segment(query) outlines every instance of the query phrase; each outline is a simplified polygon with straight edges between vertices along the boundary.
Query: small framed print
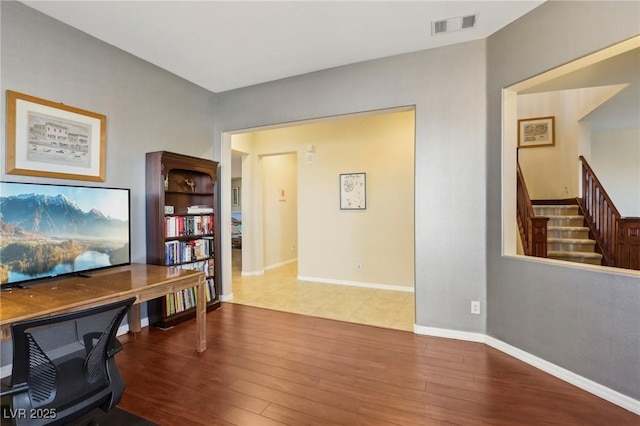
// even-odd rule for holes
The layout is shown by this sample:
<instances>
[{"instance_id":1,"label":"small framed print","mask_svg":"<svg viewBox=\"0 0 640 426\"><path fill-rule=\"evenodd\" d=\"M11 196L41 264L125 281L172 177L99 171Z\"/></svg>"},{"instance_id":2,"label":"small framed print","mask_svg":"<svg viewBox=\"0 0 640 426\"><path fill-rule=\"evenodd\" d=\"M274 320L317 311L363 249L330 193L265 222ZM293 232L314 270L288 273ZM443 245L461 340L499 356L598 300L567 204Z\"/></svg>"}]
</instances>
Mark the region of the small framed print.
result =
<instances>
[{"instance_id":1,"label":"small framed print","mask_svg":"<svg viewBox=\"0 0 640 426\"><path fill-rule=\"evenodd\" d=\"M93 181L105 181L106 146L106 116L66 105L7 90L7 99L6 173L32 176Z\"/></svg>"},{"instance_id":2,"label":"small framed print","mask_svg":"<svg viewBox=\"0 0 640 426\"><path fill-rule=\"evenodd\" d=\"M232 190L232 207L240 207L240 187L233 187Z\"/></svg>"},{"instance_id":3,"label":"small framed print","mask_svg":"<svg viewBox=\"0 0 640 426\"><path fill-rule=\"evenodd\" d=\"M534 147L555 146L555 116L549 116L547 117L542 117L523 119L518 119L518 147L522 148Z\"/></svg>"},{"instance_id":4,"label":"small framed print","mask_svg":"<svg viewBox=\"0 0 640 426\"><path fill-rule=\"evenodd\" d=\"M340 210L366 210L366 173L350 173L348 174L340 174Z\"/></svg>"}]
</instances>

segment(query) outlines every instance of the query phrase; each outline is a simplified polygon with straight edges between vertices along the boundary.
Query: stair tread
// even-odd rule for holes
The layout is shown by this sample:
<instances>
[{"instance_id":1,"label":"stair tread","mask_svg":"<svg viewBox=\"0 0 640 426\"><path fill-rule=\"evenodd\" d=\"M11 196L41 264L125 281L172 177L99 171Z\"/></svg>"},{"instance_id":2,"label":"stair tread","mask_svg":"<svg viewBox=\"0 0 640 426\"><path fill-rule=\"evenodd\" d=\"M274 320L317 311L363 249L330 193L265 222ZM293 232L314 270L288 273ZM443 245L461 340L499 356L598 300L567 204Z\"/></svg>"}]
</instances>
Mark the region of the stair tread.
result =
<instances>
[{"instance_id":1,"label":"stair tread","mask_svg":"<svg viewBox=\"0 0 640 426\"><path fill-rule=\"evenodd\" d=\"M582 219L585 217L581 215L542 215L542 217L547 217L551 219Z\"/></svg>"},{"instance_id":2,"label":"stair tread","mask_svg":"<svg viewBox=\"0 0 640 426\"><path fill-rule=\"evenodd\" d=\"M596 242L595 240L589 239L564 238L549 238L546 240L550 243L554 243L575 244L595 244Z\"/></svg>"},{"instance_id":3,"label":"stair tread","mask_svg":"<svg viewBox=\"0 0 640 426\"><path fill-rule=\"evenodd\" d=\"M571 231L588 231L589 229L588 227L584 227L580 226L581 227L571 226L548 226L547 230L555 230L562 231L560 230Z\"/></svg>"},{"instance_id":4,"label":"stair tread","mask_svg":"<svg viewBox=\"0 0 640 426\"><path fill-rule=\"evenodd\" d=\"M579 210L578 206L564 206L542 205L532 205L533 209L539 211L548 211L567 212L575 214L575 213L579 212Z\"/></svg>"}]
</instances>

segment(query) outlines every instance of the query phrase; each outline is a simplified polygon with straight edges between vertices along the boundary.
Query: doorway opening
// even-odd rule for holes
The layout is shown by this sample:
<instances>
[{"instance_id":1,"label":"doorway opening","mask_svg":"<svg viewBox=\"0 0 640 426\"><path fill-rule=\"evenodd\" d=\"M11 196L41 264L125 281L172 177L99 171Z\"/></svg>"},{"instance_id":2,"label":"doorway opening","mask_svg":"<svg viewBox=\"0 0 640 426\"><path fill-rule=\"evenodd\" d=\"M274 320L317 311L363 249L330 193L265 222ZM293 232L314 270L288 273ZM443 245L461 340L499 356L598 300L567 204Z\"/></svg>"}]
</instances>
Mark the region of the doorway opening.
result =
<instances>
[{"instance_id":1,"label":"doorway opening","mask_svg":"<svg viewBox=\"0 0 640 426\"><path fill-rule=\"evenodd\" d=\"M413 330L415 314L414 299L414 175L415 115L412 106L398 109L372 112L225 134L223 138L223 162L226 150L248 153L242 164L242 274L231 274L231 253L223 254L223 262L229 264L227 273L223 270L223 300L240 301L234 282L238 276L245 282L256 282L254 290L271 285L269 293L253 298L254 305L279 304L281 310L292 310L297 305L301 313L366 323L365 315L378 318L380 326ZM366 209L340 209L340 174L361 173L366 175ZM284 207L292 207L295 196L295 220L278 216ZM294 169L287 180L272 179L275 174ZM286 158L296 167L290 167L277 162ZM290 287L291 294L276 293L285 287ZM234 194L229 183L229 206ZM227 221L222 213L223 227ZM407 313L400 313L401 305Z\"/></svg>"},{"instance_id":2,"label":"doorway opening","mask_svg":"<svg viewBox=\"0 0 640 426\"><path fill-rule=\"evenodd\" d=\"M247 154L240 151L232 151L231 154L231 243L232 263L234 272L237 270L241 271L242 267L242 195L243 190L242 185L242 162L246 159Z\"/></svg>"}]
</instances>

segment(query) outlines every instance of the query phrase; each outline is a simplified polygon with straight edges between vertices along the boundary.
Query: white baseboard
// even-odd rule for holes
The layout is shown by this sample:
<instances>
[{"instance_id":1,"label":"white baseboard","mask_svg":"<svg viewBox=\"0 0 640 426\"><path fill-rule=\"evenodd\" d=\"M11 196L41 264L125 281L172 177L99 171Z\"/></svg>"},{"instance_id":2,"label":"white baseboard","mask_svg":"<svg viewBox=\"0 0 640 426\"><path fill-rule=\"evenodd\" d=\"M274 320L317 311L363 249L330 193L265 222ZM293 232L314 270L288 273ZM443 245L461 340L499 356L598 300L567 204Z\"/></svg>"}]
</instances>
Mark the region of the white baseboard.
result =
<instances>
[{"instance_id":1,"label":"white baseboard","mask_svg":"<svg viewBox=\"0 0 640 426\"><path fill-rule=\"evenodd\" d=\"M117 336L123 335L129 332L129 328L128 324L125 325L121 325L118 329L116 333ZM144 318L142 320L141 318L141 323L146 320L148 324L148 319Z\"/></svg>"},{"instance_id":2,"label":"white baseboard","mask_svg":"<svg viewBox=\"0 0 640 426\"><path fill-rule=\"evenodd\" d=\"M221 302L226 302L231 301L234 297L233 293L232 293L228 295L220 295L220 298Z\"/></svg>"},{"instance_id":3,"label":"white baseboard","mask_svg":"<svg viewBox=\"0 0 640 426\"><path fill-rule=\"evenodd\" d=\"M447 338L472 342L485 343L485 335L481 333L467 332L455 330L421 326L414 324L414 332L417 334L439 337Z\"/></svg>"},{"instance_id":4,"label":"white baseboard","mask_svg":"<svg viewBox=\"0 0 640 426\"><path fill-rule=\"evenodd\" d=\"M267 270L273 269L292 263L297 262L298 258L292 258L294 259L285 260L285 261L270 265L266 266L261 270L253 271L241 271L241 275L244 276L255 276L264 275Z\"/></svg>"},{"instance_id":5,"label":"white baseboard","mask_svg":"<svg viewBox=\"0 0 640 426\"><path fill-rule=\"evenodd\" d=\"M484 334L437 328L414 325L414 332L418 334L462 340L474 342L483 343L556 377L577 387L610 402L635 414L640 415L640 401L586 378L564 368L547 361L500 340Z\"/></svg>"},{"instance_id":6,"label":"white baseboard","mask_svg":"<svg viewBox=\"0 0 640 426\"><path fill-rule=\"evenodd\" d=\"M297 262L298 260L297 258L293 258L293 259L286 260L278 263L266 266L264 267L265 271L268 270L277 268L283 266L293 263Z\"/></svg>"},{"instance_id":7,"label":"white baseboard","mask_svg":"<svg viewBox=\"0 0 640 426\"><path fill-rule=\"evenodd\" d=\"M121 324L116 333L117 337L118 336L125 334L129 332L129 328L128 324ZM150 325L148 317L142 317L140 323L141 321L141 328L144 328L149 326Z\"/></svg>"},{"instance_id":8,"label":"white baseboard","mask_svg":"<svg viewBox=\"0 0 640 426\"><path fill-rule=\"evenodd\" d=\"M358 282L354 281L340 280L316 277L301 276L297 276L297 279L301 281L306 281L330 284L352 286L367 288L387 290L406 292L410 292L412 293L415 291L413 286L409 287L385 284L374 283Z\"/></svg>"},{"instance_id":9,"label":"white baseboard","mask_svg":"<svg viewBox=\"0 0 640 426\"><path fill-rule=\"evenodd\" d=\"M485 343L490 346L505 353L575 386L610 402L636 414L640 416L640 401L579 375L562 367L556 365L538 357L490 336L485 336Z\"/></svg>"}]
</instances>

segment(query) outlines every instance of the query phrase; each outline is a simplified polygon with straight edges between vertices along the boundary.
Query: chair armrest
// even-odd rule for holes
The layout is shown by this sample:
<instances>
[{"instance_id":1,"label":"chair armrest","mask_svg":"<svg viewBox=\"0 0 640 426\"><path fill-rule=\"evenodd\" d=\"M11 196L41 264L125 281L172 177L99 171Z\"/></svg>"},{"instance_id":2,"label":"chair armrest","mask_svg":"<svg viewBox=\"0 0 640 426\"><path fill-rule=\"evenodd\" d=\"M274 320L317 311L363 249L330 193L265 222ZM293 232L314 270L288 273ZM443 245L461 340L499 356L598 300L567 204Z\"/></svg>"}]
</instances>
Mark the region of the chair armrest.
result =
<instances>
[{"instance_id":1,"label":"chair armrest","mask_svg":"<svg viewBox=\"0 0 640 426\"><path fill-rule=\"evenodd\" d=\"M10 376L1 380L0 383L0 396L12 395L14 394L21 393L26 391L30 388L27 383L23 383L15 385L15 386L10 384Z\"/></svg>"},{"instance_id":2,"label":"chair armrest","mask_svg":"<svg viewBox=\"0 0 640 426\"><path fill-rule=\"evenodd\" d=\"M93 349L94 341L99 339L102 333L96 332L91 332L93 333L88 333L83 336L86 351L87 355ZM117 338L114 337L107 350L107 357L111 357L123 349L122 345Z\"/></svg>"},{"instance_id":3,"label":"chair armrest","mask_svg":"<svg viewBox=\"0 0 640 426\"><path fill-rule=\"evenodd\" d=\"M123 346L121 342L116 338L114 338L112 343L109 348L107 354L108 357L112 357L123 349Z\"/></svg>"}]
</instances>

